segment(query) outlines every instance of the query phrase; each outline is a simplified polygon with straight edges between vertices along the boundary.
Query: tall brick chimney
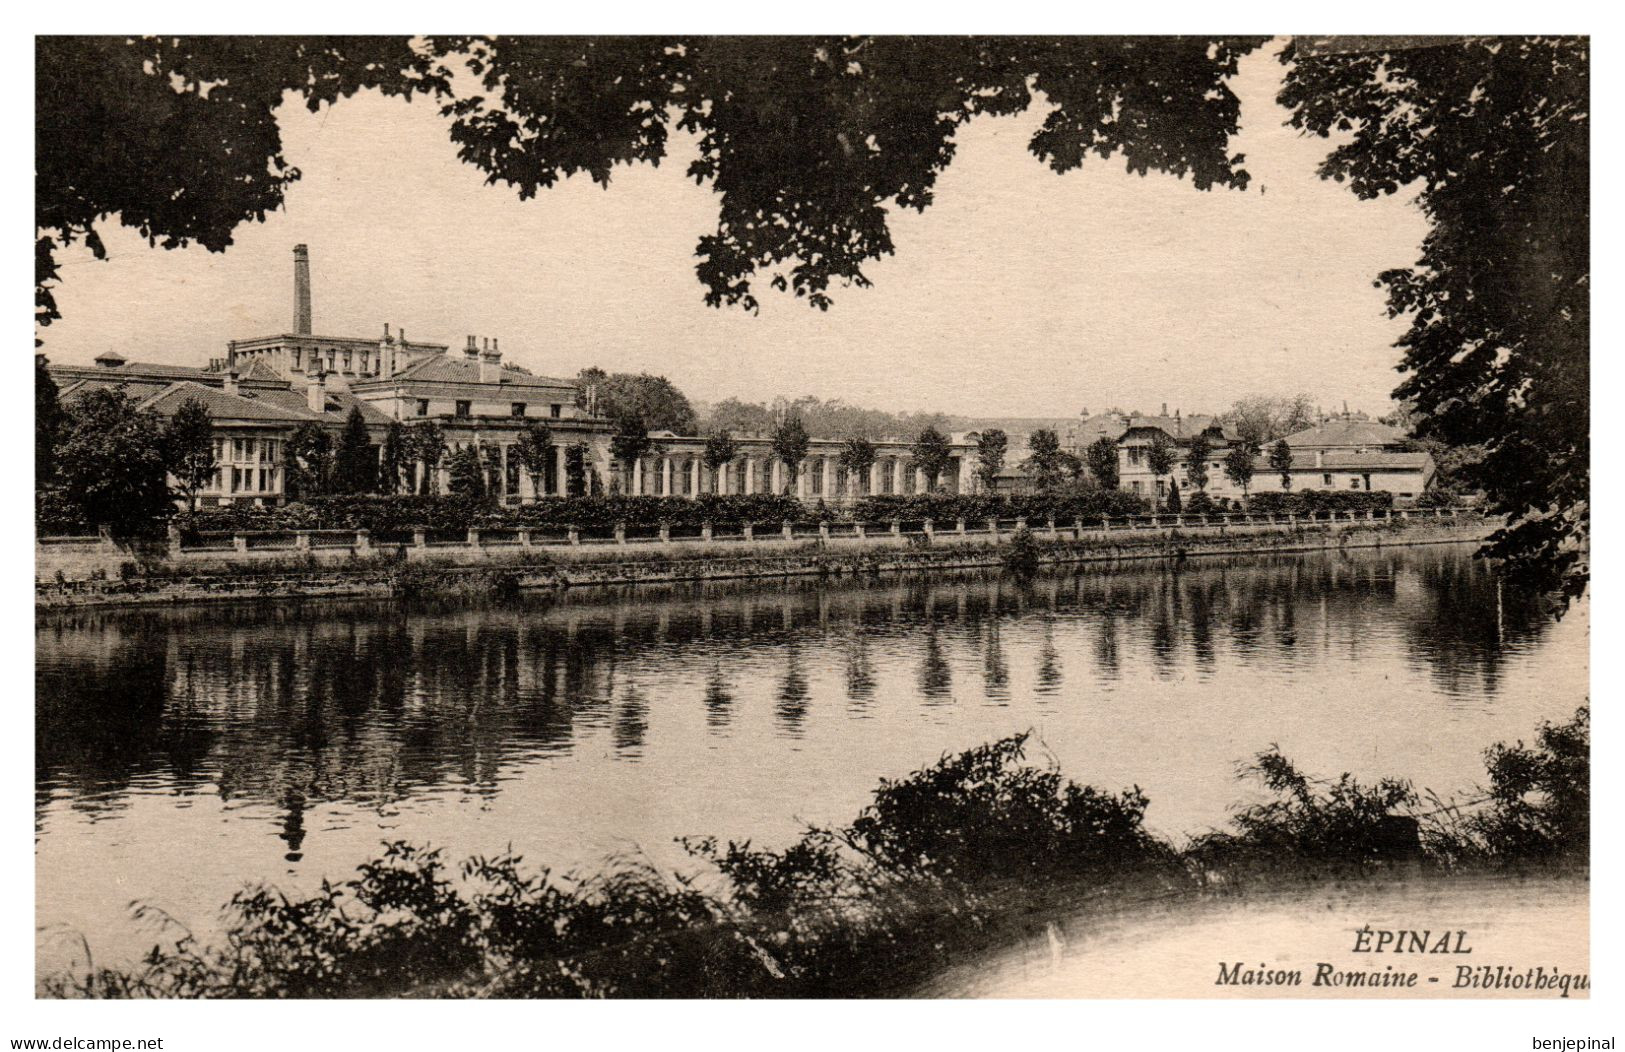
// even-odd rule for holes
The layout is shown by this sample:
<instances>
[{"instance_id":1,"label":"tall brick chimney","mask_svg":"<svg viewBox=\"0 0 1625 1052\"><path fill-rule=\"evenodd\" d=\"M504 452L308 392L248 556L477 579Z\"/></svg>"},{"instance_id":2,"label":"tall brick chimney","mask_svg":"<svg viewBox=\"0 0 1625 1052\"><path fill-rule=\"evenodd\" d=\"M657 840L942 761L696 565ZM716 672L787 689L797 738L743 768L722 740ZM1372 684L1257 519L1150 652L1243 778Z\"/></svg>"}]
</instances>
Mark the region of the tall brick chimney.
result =
<instances>
[{"instance_id":1,"label":"tall brick chimney","mask_svg":"<svg viewBox=\"0 0 1625 1052\"><path fill-rule=\"evenodd\" d=\"M312 335L312 300L308 249L305 244L299 244L293 248L295 289L294 333L298 335Z\"/></svg>"}]
</instances>

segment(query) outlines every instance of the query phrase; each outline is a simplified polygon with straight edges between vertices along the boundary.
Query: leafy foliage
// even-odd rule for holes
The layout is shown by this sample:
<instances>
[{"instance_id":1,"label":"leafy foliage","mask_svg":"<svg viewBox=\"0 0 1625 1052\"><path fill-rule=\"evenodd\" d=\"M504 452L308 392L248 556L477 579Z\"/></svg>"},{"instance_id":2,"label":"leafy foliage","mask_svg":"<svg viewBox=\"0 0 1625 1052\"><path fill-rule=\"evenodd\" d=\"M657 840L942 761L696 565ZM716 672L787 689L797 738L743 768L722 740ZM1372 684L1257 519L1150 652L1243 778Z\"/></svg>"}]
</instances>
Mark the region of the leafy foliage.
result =
<instances>
[{"instance_id":1,"label":"leafy foliage","mask_svg":"<svg viewBox=\"0 0 1625 1052\"><path fill-rule=\"evenodd\" d=\"M1287 441L1283 438L1275 442L1270 448L1268 463L1271 470L1278 472L1283 491L1290 491L1292 483L1291 469L1293 465L1293 453Z\"/></svg>"},{"instance_id":2,"label":"leafy foliage","mask_svg":"<svg viewBox=\"0 0 1625 1052\"><path fill-rule=\"evenodd\" d=\"M845 441L838 455L838 464L848 472L849 490L853 494L867 492L870 476L870 472L878 457L877 450L873 442L861 437L853 437Z\"/></svg>"},{"instance_id":3,"label":"leafy foliage","mask_svg":"<svg viewBox=\"0 0 1625 1052\"><path fill-rule=\"evenodd\" d=\"M1226 478L1242 489L1245 497L1250 486L1255 471L1256 449L1249 441L1244 439L1235 444L1226 455L1223 462L1223 468Z\"/></svg>"},{"instance_id":4,"label":"leafy foliage","mask_svg":"<svg viewBox=\"0 0 1625 1052\"><path fill-rule=\"evenodd\" d=\"M988 428L979 433L977 443L977 462L976 475L985 491L991 492L994 488L997 476L1004 466L1008 445L1008 436L1002 429Z\"/></svg>"},{"instance_id":5,"label":"leafy foliage","mask_svg":"<svg viewBox=\"0 0 1625 1052\"><path fill-rule=\"evenodd\" d=\"M166 461L170 472L177 480L177 489L186 501L189 512L195 512L196 497L199 490L213 477L216 467L212 416L206 407L194 398L187 398L177 409L165 428L163 439Z\"/></svg>"},{"instance_id":6,"label":"leafy foliage","mask_svg":"<svg viewBox=\"0 0 1625 1052\"><path fill-rule=\"evenodd\" d=\"M554 457L551 430L547 425L539 421L530 421L520 432L515 441L514 452L531 482L533 495L543 493L547 468Z\"/></svg>"},{"instance_id":7,"label":"leafy foliage","mask_svg":"<svg viewBox=\"0 0 1625 1052\"><path fill-rule=\"evenodd\" d=\"M807 454L810 444L810 437L800 417L792 415L783 420L774 431L771 438L771 446L774 456L785 467L786 493L794 490L801 464Z\"/></svg>"},{"instance_id":8,"label":"leafy foliage","mask_svg":"<svg viewBox=\"0 0 1625 1052\"><path fill-rule=\"evenodd\" d=\"M1065 463L1058 437L1052 429L1037 429L1029 436L1028 445L1029 454L1023 465L1031 475L1040 492L1053 491L1062 481Z\"/></svg>"},{"instance_id":9,"label":"leafy foliage","mask_svg":"<svg viewBox=\"0 0 1625 1052\"><path fill-rule=\"evenodd\" d=\"M308 422L295 429L285 446L284 457L285 491L290 498L296 499L325 494L329 491L334 472L331 435L318 423Z\"/></svg>"},{"instance_id":10,"label":"leafy foliage","mask_svg":"<svg viewBox=\"0 0 1625 1052\"><path fill-rule=\"evenodd\" d=\"M275 113L288 92L297 92L312 111L368 87L401 97L447 90L448 74L402 37L110 37L38 37L35 43L35 126L36 322L43 327L59 316L51 288L60 276L56 252L80 240L99 258L106 256L97 226L113 217L154 244L173 249L197 242L213 252L227 249L240 222L261 220L281 205L285 191L301 174L286 161Z\"/></svg>"},{"instance_id":11,"label":"leafy foliage","mask_svg":"<svg viewBox=\"0 0 1625 1052\"><path fill-rule=\"evenodd\" d=\"M1117 445L1113 439L1103 436L1093 442L1085 449L1084 460L1090 474L1102 489L1116 490L1120 482Z\"/></svg>"},{"instance_id":12,"label":"leafy foliage","mask_svg":"<svg viewBox=\"0 0 1625 1052\"><path fill-rule=\"evenodd\" d=\"M359 405L354 405L349 411L334 459L333 485L338 492L353 494L373 492L377 490L377 456L371 443L369 430Z\"/></svg>"},{"instance_id":13,"label":"leafy foliage","mask_svg":"<svg viewBox=\"0 0 1625 1052\"><path fill-rule=\"evenodd\" d=\"M947 437L935 428L929 427L920 432L911 448L911 455L915 467L925 475L929 490L936 490L941 475L950 467L952 459L952 449Z\"/></svg>"},{"instance_id":14,"label":"leafy foliage","mask_svg":"<svg viewBox=\"0 0 1625 1052\"><path fill-rule=\"evenodd\" d=\"M1185 461L1185 471L1187 482L1199 491L1204 491L1209 480L1208 463L1212 451L1210 443L1206 435L1197 435L1192 438L1188 445Z\"/></svg>"},{"instance_id":15,"label":"leafy foliage","mask_svg":"<svg viewBox=\"0 0 1625 1052\"><path fill-rule=\"evenodd\" d=\"M58 387L48 370L44 355L36 355L34 373L35 399L35 478L36 488L47 485L54 480L56 471L56 449L68 425L67 415L60 403Z\"/></svg>"},{"instance_id":16,"label":"leafy foliage","mask_svg":"<svg viewBox=\"0 0 1625 1052\"><path fill-rule=\"evenodd\" d=\"M702 456L705 464L712 474L714 487L720 492L720 484L716 479L717 473L734 460L738 453L738 446L728 431L722 429L707 436Z\"/></svg>"},{"instance_id":17,"label":"leafy foliage","mask_svg":"<svg viewBox=\"0 0 1625 1052\"><path fill-rule=\"evenodd\" d=\"M640 419L647 430L669 430L680 435L694 434L697 428L697 417L687 397L666 377L647 374L609 373L600 368L590 367L579 372L576 378L578 397L584 409L586 399L593 399L599 415L612 421Z\"/></svg>"},{"instance_id":18,"label":"leafy foliage","mask_svg":"<svg viewBox=\"0 0 1625 1052\"><path fill-rule=\"evenodd\" d=\"M67 429L56 451L57 473L64 497L78 508L90 525L107 527L116 535L138 534L150 530L173 511L167 480L166 450L162 422L153 415L139 411L134 401L120 389L105 389L87 393L74 401Z\"/></svg>"},{"instance_id":19,"label":"leafy foliage","mask_svg":"<svg viewBox=\"0 0 1625 1052\"><path fill-rule=\"evenodd\" d=\"M440 56L466 56L484 91L446 104L460 156L527 197L577 171L607 185L615 164L660 163L673 127L699 135L700 155L687 174L720 195L718 230L699 241L697 270L709 304L757 308L756 275L824 310L833 283L867 287L863 264L893 252L886 210L896 207L922 211L932 202L936 176L953 160L955 130L978 115L1008 115L1026 109L1039 91L1054 107L1029 147L1057 173L1080 167L1088 154L1123 157L1130 171L1189 175L1197 188L1246 185L1240 157L1226 152L1240 106L1225 82L1258 39L1130 38L908 38L827 36L796 38L434 38L430 44Z\"/></svg>"},{"instance_id":20,"label":"leafy foliage","mask_svg":"<svg viewBox=\"0 0 1625 1052\"><path fill-rule=\"evenodd\" d=\"M447 458L447 487L451 496L465 502L483 500L488 493L486 471L479 445L470 444L462 446L452 451Z\"/></svg>"},{"instance_id":21,"label":"leafy foliage","mask_svg":"<svg viewBox=\"0 0 1625 1052\"><path fill-rule=\"evenodd\" d=\"M1403 338L1405 379L1396 393L1416 414L1416 435L1460 446L1482 446L1485 455L1464 474L1510 522L1491 537L1486 551L1522 574L1576 597L1584 590L1589 572L1589 39L1582 37L1478 38L1426 47L1352 51L1296 40L1281 55L1288 68L1280 98L1298 129L1339 140L1320 166L1321 176L1347 183L1362 198L1413 190L1431 226L1415 266L1384 271L1390 314L1411 319Z\"/></svg>"},{"instance_id":22,"label":"leafy foliage","mask_svg":"<svg viewBox=\"0 0 1625 1052\"><path fill-rule=\"evenodd\" d=\"M1159 429L1153 433L1146 451L1147 464L1154 476L1159 478L1172 472L1178 461L1178 447L1176 442L1164 432Z\"/></svg>"},{"instance_id":23,"label":"leafy foliage","mask_svg":"<svg viewBox=\"0 0 1625 1052\"><path fill-rule=\"evenodd\" d=\"M1415 793L1402 781L1317 783L1272 747L1247 770L1274 795L1238 813L1229 830L1200 837L1182 852L1144 830L1147 798L1136 788L1114 793L1064 780L1054 766L1027 763L1028 734L1019 734L952 755L875 788L869 804L846 826L811 827L782 850L705 838L682 841L691 854L712 864L720 883L660 872L641 862L613 861L601 876L583 878L528 871L513 852L467 859L454 876L438 851L393 841L349 879L296 899L260 885L236 894L227 910L228 939L205 946L184 935L131 968L103 968L42 979L48 995L106 997L370 997L392 995L579 997L845 996L903 994L968 951L1031 935L1032 919L1079 911L1124 887L1157 897L1198 892L1208 876L1372 870L1402 859L1420 865L1455 865L1466 859L1458 843L1416 837ZM1588 839L1588 713L1583 709L1569 725L1542 728L1539 749L1498 746L1487 754L1496 790L1495 814L1509 817L1491 863L1584 865Z\"/></svg>"}]
</instances>

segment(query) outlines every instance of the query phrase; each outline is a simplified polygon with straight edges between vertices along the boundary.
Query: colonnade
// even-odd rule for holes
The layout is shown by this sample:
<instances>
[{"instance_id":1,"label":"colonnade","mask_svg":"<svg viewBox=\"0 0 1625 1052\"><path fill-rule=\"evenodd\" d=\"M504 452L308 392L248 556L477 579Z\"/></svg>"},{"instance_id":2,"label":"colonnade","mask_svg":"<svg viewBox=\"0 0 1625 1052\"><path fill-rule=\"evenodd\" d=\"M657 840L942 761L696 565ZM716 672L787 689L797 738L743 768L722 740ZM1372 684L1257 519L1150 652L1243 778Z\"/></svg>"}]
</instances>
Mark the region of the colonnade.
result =
<instances>
[{"instance_id":1,"label":"colonnade","mask_svg":"<svg viewBox=\"0 0 1625 1052\"><path fill-rule=\"evenodd\" d=\"M882 454L862 477L855 478L840 465L838 452L816 453L802 460L792 481L784 463L767 453L746 452L714 471L705 464L701 448L660 453L635 461L629 478L619 478L623 493L656 496L791 494L803 500L855 499L868 496L926 494L929 480L907 454ZM483 442L484 448L497 450L496 495L529 501L539 496L566 496L568 486L567 445L557 444L551 448L552 464L537 488L519 462L513 443ZM956 456L938 480L938 488L947 492L972 493L970 458ZM595 469L603 486L613 477L626 475L624 467L602 460L602 452L589 446L589 486ZM449 485L449 463L452 453L472 443L453 440L435 468L436 492L447 493ZM412 479L415 491L421 490L424 468L422 461L413 464Z\"/></svg>"},{"instance_id":2,"label":"colonnade","mask_svg":"<svg viewBox=\"0 0 1625 1052\"><path fill-rule=\"evenodd\" d=\"M909 456L900 454L880 456L862 479L855 480L839 462L838 452L816 453L802 460L792 482L785 463L768 454L746 453L713 471L704 461L702 449L657 454L635 462L626 492L637 495L666 496L778 494L789 493L803 500L860 498L865 496L923 494L930 488L925 473L913 465ZM971 492L968 458L955 458L937 482L940 487L952 492Z\"/></svg>"}]
</instances>

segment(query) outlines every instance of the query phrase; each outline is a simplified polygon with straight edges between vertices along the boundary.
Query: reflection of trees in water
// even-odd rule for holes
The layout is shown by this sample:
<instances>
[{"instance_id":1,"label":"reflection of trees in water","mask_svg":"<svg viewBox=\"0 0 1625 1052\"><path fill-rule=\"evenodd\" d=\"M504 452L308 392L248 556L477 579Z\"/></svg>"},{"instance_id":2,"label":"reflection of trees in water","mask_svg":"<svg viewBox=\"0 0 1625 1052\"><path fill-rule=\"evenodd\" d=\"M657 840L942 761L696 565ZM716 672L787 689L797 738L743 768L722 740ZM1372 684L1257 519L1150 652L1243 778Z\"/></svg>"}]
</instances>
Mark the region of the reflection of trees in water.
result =
<instances>
[{"instance_id":1,"label":"reflection of trees in water","mask_svg":"<svg viewBox=\"0 0 1625 1052\"><path fill-rule=\"evenodd\" d=\"M1301 663L1323 645L1357 653L1376 624L1402 641L1407 657L1445 690L1495 692L1506 653L1539 638L1550 621L1539 599L1504 590L1498 611L1495 579L1459 549L1440 548L1274 559L1188 561L1176 573L1163 564L1081 568L1019 584L994 573L835 583L805 581L676 587L624 593L606 603L584 598L496 607L323 604L46 616L37 625L36 798L42 809L53 794L70 794L75 808L115 808L134 779L165 784L181 794L208 790L281 808L281 834L290 852L301 852L306 809L335 799L382 805L448 779L493 793L504 764L570 750L584 735L605 734L619 757L642 751L649 734L649 706L670 689L649 672L704 653L691 687L711 728L730 726L740 696L772 696L777 731L798 737L813 705L839 698L839 680L815 693L807 671L844 669L844 693L857 713L875 698L881 662L918 652L914 702L951 697L953 661L978 652L988 698L1010 696L1005 632L1010 623L1042 619L1033 691L1053 695L1067 674L1119 680L1142 652L1159 673L1212 669L1228 656L1245 664L1279 654Z\"/></svg>"},{"instance_id":2,"label":"reflection of trees in water","mask_svg":"<svg viewBox=\"0 0 1625 1052\"><path fill-rule=\"evenodd\" d=\"M778 687L775 711L775 723L785 736L799 738L802 733L810 696L808 681L802 669L799 648L794 644L786 648L786 665L784 675Z\"/></svg>"},{"instance_id":3,"label":"reflection of trees in water","mask_svg":"<svg viewBox=\"0 0 1625 1052\"><path fill-rule=\"evenodd\" d=\"M640 756L648 729L648 701L636 685L629 685L622 696L622 700L616 709L613 724L613 739L616 752L626 756Z\"/></svg>"},{"instance_id":4,"label":"reflection of trees in water","mask_svg":"<svg viewBox=\"0 0 1625 1052\"><path fill-rule=\"evenodd\" d=\"M853 710L860 712L868 708L874 697L876 684L867 636L861 629L852 633L846 645L845 672L845 690Z\"/></svg>"},{"instance_id":5,"label":"reflection of trees in water","mask_svg":"<svg viewBox=\"0 0 1625 1052\"><path fill-rule=\"evenodd\" d=\"M1052 695L1058 691L1063 681L1060 655L1055 644L1053 619L1045 618L1042 639L1038 654L1035 692L1041 695Z\"/></svg>"},{"instance_id":6,"label":"reflection of trees in water","mask_svg":"<svg viewBox=\"0 0 1625 1052\"><path fill-rule=\"evenodd\" d=\"M952 699L952 672L938 637L938 630L935 622L927 622L919 675L919 688L922 695L930 701L937 702Z\"/></svg>"},{"instance_id":7,"label":"reflection of trees in water","mask_svg":"<svg viewBox=\"0 0 1625 1052\"><path fill-rule=\"evenodd\" d=\"M984 625L981 634L983 663L984 694L988 699L1006 703L1009 699L1009 670L1001 639L1001 624L997 618L988 617Z\"/></svg>"},{"instance_id":8,"label":"reflection of trees in water","mask_svg":"<svg viewBox=\"0 0 1625 1052\"><path fill-rule=\"evenodd\" d=\"M719 663L713 666L706 680L704 699L706 711L706 720L709 727L715 730L725 729L731 722L735 700L730 690Z\"/></svg>"}]
</instances>

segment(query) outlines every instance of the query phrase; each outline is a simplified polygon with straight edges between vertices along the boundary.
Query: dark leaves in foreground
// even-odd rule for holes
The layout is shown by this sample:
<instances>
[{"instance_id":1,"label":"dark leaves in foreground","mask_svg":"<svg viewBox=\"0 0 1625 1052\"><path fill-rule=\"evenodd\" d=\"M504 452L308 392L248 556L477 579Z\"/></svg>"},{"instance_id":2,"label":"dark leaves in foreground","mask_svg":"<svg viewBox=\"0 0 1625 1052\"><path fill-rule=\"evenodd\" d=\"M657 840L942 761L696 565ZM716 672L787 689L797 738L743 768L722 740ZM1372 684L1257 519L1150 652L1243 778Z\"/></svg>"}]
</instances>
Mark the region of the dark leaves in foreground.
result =
<instances>
[{"instance_id":1,"label":"dark leaves in foreground","mask_svg":"<svg viewBox=\"0 0 1625 1052\"><path fill-rule=\"evenodd\" d=\"M224 941L201 947L188 936L154 951L139 965L46 977L42 991L53 996L138 997L558 997L881 996L905 993L960 959L1036 933L1046 921L1103 906L1116 896L1196 893L1216 876L1378 871L1399 860L1419 865L1585 866L1589 840L1589 712L1583 708L1569 724L1542 727L1535 747L1497 745L1487 753L1492 787L1481 811L1450 810L1416 838L1415 793L1403 782L1317 784L1272 749L1251 768L1274 798L1238 813L1232 829L1178 851L1143 830L1147 799L1135 788L1118 795L1066 782L1055 769L1025 763L1026 734L953 755L877 789L872 802L846 828L812 829L782 851L703 839L685 845L715 869L709 878L663 873L638 860L615 862L603 875L585 879L530 871L512 852L465 861L458 879L447 872L439 852L396 842L346 881L297 901L265 887L235 896ZM1395 824L1410 831L1416 853L1396 852Z\"/></svg>"}]
</instances>

